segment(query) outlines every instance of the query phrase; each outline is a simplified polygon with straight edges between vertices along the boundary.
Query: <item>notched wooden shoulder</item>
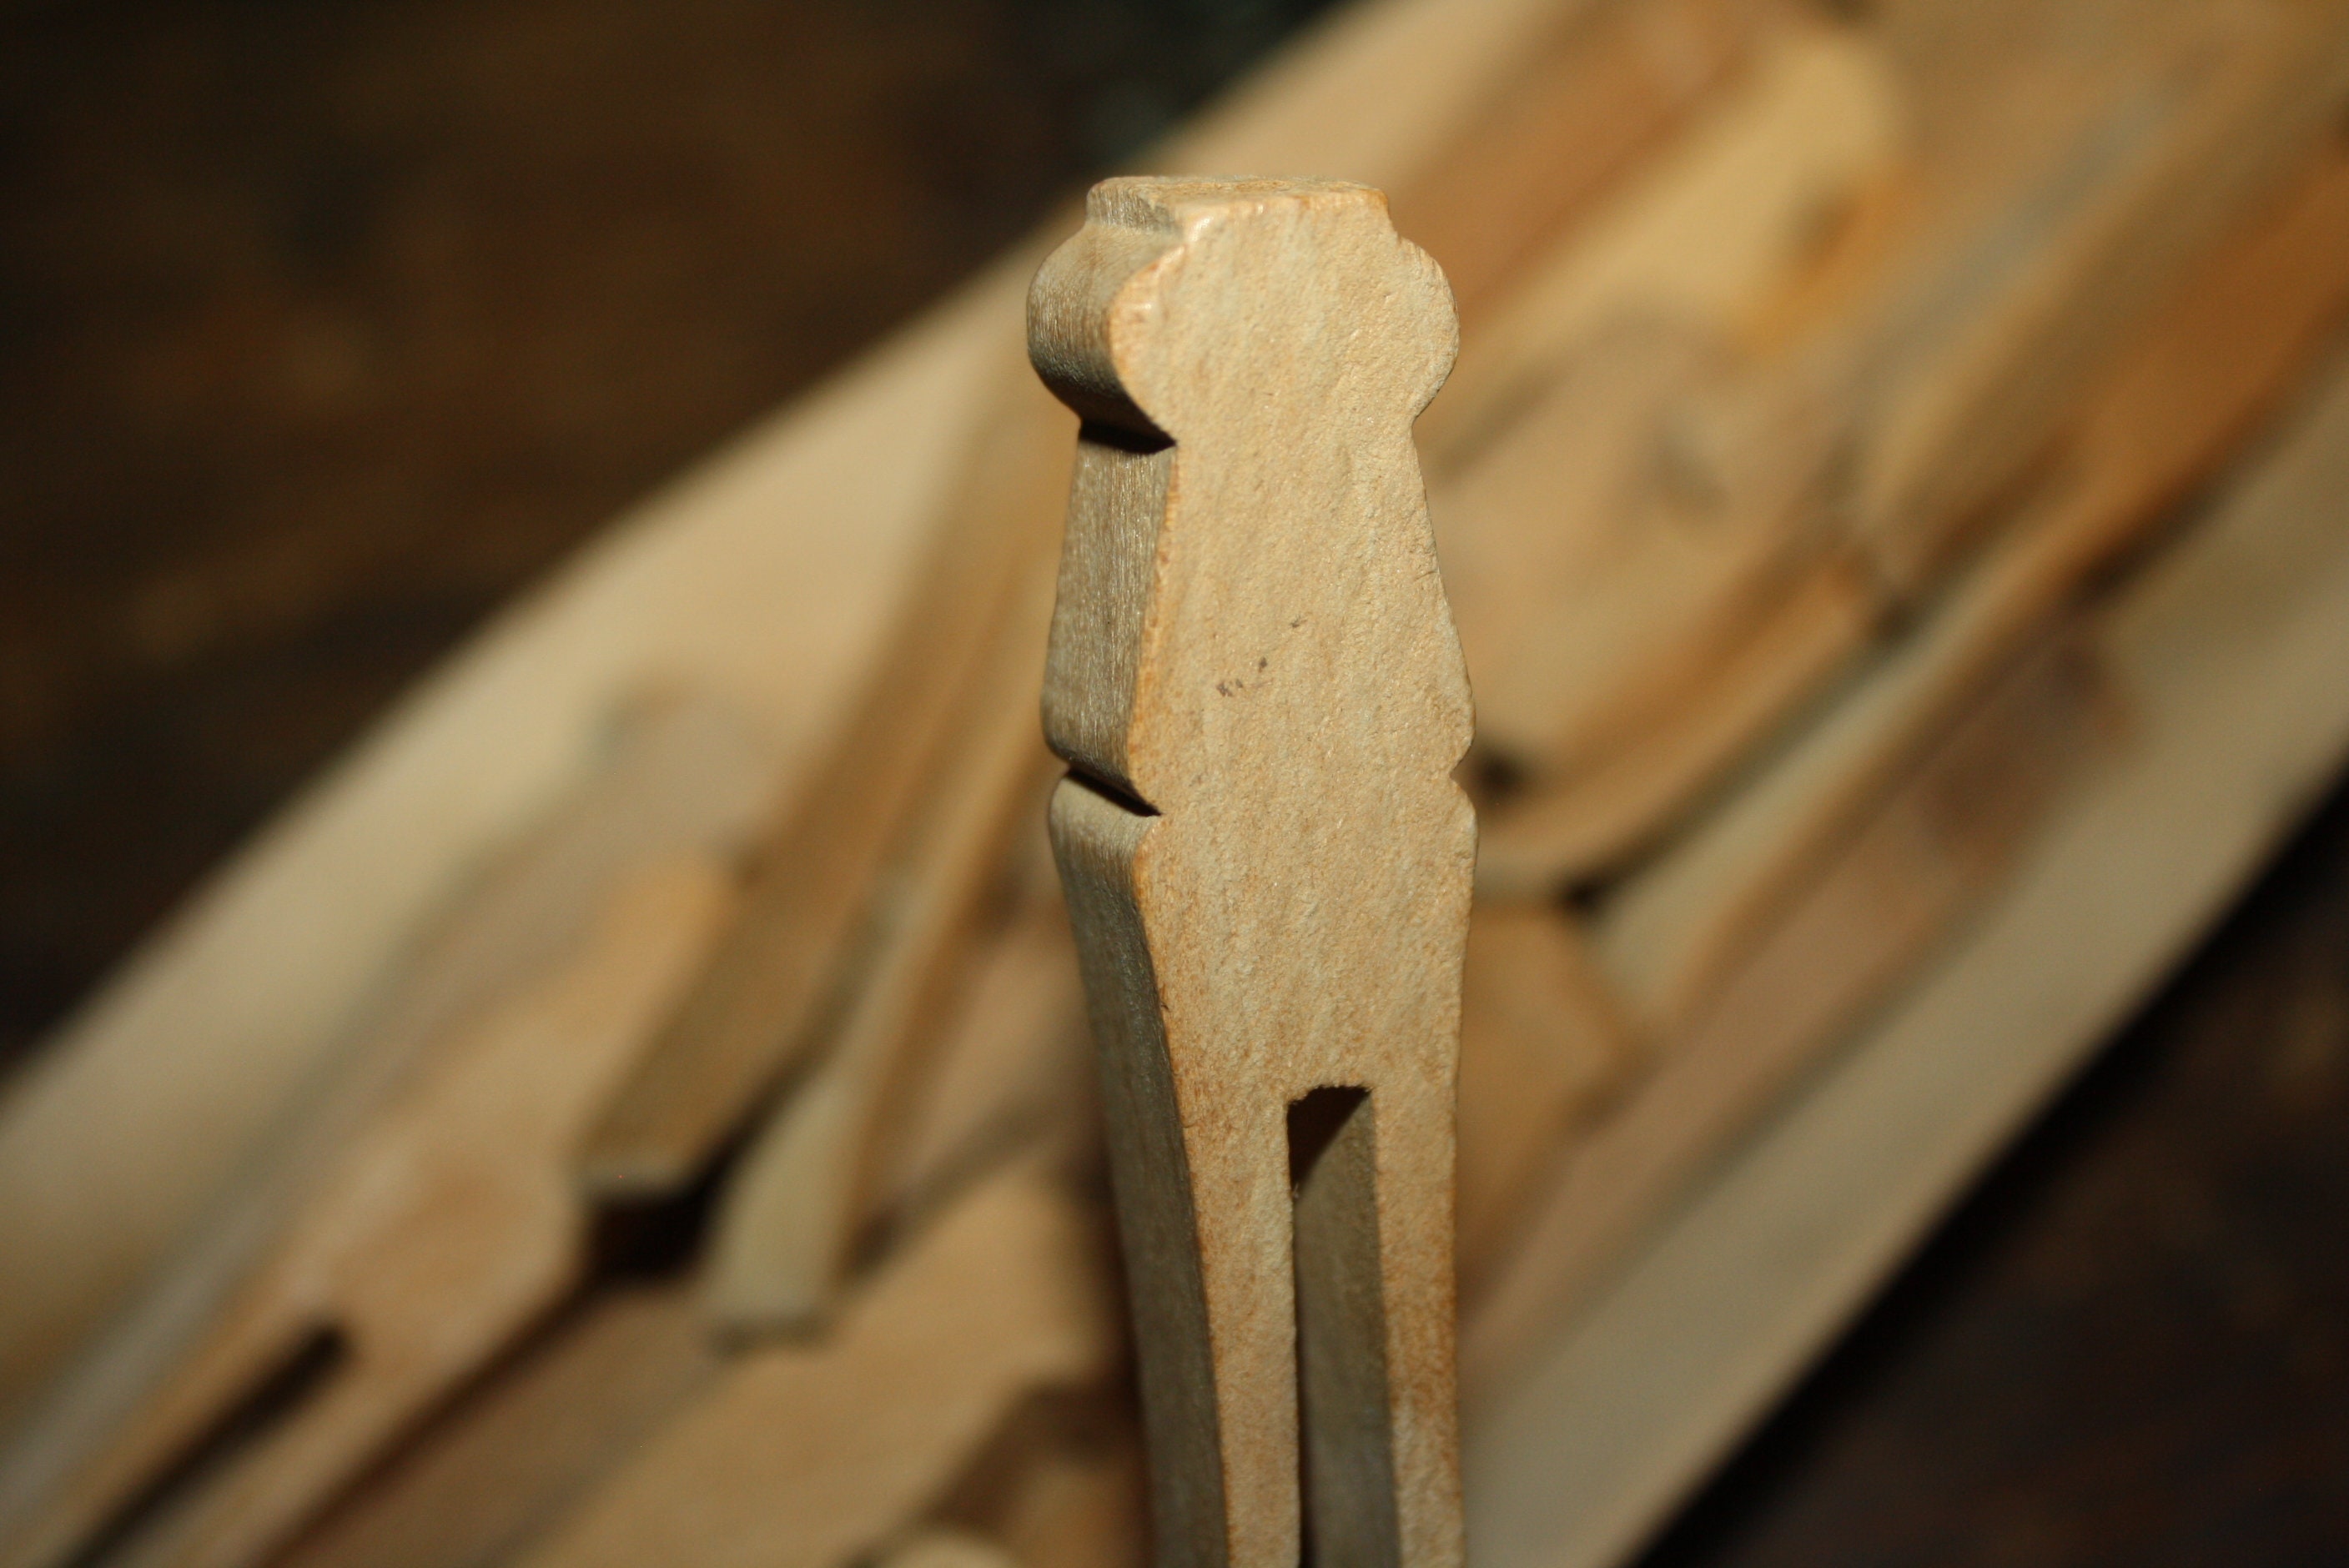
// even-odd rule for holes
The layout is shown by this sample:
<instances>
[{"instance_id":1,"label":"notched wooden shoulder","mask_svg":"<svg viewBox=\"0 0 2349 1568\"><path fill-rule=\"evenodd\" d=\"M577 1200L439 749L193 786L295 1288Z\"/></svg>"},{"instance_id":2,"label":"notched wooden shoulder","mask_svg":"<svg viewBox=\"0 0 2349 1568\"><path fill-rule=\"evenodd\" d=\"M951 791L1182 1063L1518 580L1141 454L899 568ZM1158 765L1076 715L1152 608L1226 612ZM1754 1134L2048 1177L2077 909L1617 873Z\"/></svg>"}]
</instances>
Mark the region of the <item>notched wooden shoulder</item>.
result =
<instances>
[{"instance_id":1,"label":"notched wooden shoulder","mask_svg":"<svg viewBox=\"0 0 2349 1568\"><path fill-rule=\"evenodd\" d=\"M1383 192L1350 182L1308 179L1129 178L1104 181L1089 193L1085 226L1047 258L1028 295L1030 360L1050 388L1084 419L1155 439L1181 439L1180 425L1244 411L1215 407L1216 378L1200 377L1202 365L1270 358L1292 362L1306 349L1316 365L1396 384L1394 399L1407 426L1439 388L1457 352L1457 326L1449 287L1433 260L1394 233Z\"/></svg>"}]
</instances>

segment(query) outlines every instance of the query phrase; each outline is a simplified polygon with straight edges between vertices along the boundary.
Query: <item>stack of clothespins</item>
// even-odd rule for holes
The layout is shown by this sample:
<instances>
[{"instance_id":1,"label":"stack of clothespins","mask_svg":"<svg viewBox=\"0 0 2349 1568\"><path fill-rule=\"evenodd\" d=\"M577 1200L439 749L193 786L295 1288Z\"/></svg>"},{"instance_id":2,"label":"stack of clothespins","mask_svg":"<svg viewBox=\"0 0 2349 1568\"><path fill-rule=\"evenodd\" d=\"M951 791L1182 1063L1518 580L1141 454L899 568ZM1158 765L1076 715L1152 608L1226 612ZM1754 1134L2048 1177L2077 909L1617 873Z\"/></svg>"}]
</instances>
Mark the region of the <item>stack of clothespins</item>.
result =
<instances>
[{"instance_id":1,"label":"stack of clothespins","mask_svg":"<svg viewBox=\"0 0 2349 1568\"><path fill-rule=\"evenodd\" d=\"M1478 901L1470 934L1459 1126L1463 1402L1471 1553L1488 1568L1619 1562L1803 1366L1952 1196L2186 948L2349 751L2349 0L1377 0L1338 17L1150 162L1166 170L1316 173L1376 184L1456 292L1464 351L1418 432L1443 565L1477 700ZM0 1098L0 1568L398 1568L1135 1563L1143 1550L1141 1462L1080 988L1042 824L1051 779L1035 708L1075 423L1026 366L1019 299L1072 216L616 532L419 693L155 939Z\"/></svg>"}]
</instances>

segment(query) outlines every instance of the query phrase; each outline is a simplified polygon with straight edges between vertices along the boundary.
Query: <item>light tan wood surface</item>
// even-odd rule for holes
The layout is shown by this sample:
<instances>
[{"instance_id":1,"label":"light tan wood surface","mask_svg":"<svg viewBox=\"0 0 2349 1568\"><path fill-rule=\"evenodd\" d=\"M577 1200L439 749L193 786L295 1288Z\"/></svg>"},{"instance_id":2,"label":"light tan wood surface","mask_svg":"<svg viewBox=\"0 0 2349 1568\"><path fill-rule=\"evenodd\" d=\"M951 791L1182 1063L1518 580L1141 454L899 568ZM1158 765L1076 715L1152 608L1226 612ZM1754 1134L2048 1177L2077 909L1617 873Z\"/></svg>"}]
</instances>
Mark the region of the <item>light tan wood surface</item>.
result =
<instances>
[{"instance_id":1,"label":"light tan wood surface","mask_svg":"<svg viewBox=\"0 0 2349 1568\"><path fill-rule=\"evenodd\" d=\"M1466 1326L1466 1364L1506 1372L1468 1381L1470 1521L1480 1554L1496 1568L1590 1568L1621 1561L1870 1295L1945 1206L2162 977L2349 758L2349 377L2338 366L2277 447L2176 550L2120 593L2098 618L2093 646L2133 719L2127 749L2084 790L1956 954L1746 1140L1615 1280L1526 1358L1483 1357L1481 1321Z\"/></svg>"},{"instance_id":2,"label":"light tan wood surface","mask_svg":"<svg viewBox=\"0 0 2349 1568\"><path fill-rule=\"evenodd\" d=\"M1592 957L1579 923L1565 911L1547 905L1484 903L1472 912L1465 958L1459 1088L1458 1266L1463 1304L1474 1303L1482 1279L1510 1254L1523 1208L1557 1150L1606 1109L1645 1065L1653 1045L1628 1017Z\"/></svg>"},{"instance_id":3,"label":"light tan wood surface","mask_svg":"<svg viewBox=\"0 0 2349 1568\"><path fill-rule=\"evenodd\" d=\"M1080 421L1019 362L1019 294L1040 238L734 465L654 510L419 696L0 1103L0 1515L91 1567L259 1563L308 1519L281 1568L719 1560L1128 1568L1143 1558L1138 1424L1098 1321L1103 1192L1085 990L1124 1136L1123 1199L1170 1549L1158 1558L1291 1566L1300 1542L1370 1562L1456 1561L1447 1315L1432 1305L1460 1266L1471 1545L1484 1562L1601 1563L1630 1548L2197 922L2336 757L2323 453L2268 445L2349 302L2349 154L2332 128L2349 49L2342 0L1385 0L1340 12L1257 82L1157 155L1163 167L1310 170L1395 191L1394 220L1322 181L1123 186L1038 293L1040 359ZM604 757L616 717L647 693L730 716L735 738L672 772ZM656 1218L678 1253L657 1284L584 1268L602 1222ZM1484 819L1463 973L1469 823L1448 773L1465 742L1461 649L1492 724L1462 769ZM1065 507L1052 738L1080 777L1055 789L1034 707ZM1427 327L1455 265L1469 345L1416 431L1447 335ZM650 847L713 888L748 879L728 925L723 892L662 901ZM2050 889L2051 857L2084 881L2119 878L2143 908ZM1082 980L1046 841L1046 795L1086 949ZM936 1263L975 1194L999 1242ZM2126 817L2194 845L2172 878ZM1334 308L1314 269L1352 267L1373 284ZM1456 1222L1449 1011L1458 1006Z\"/></svg>"},{"instance_id":4,"label":"light tan wood surface","mask_svg":"<svg viewBox=\"0 0 2349 1568\"><path fill-rule=\"evenodd\" d=\"M1723 633L1784 605L1785 542L1768 510L1696 520L1685 497L1660 485L1656 436L1693 388L1725 373L1733 329L1809 258L1822 211L1837 211L1885 172L1901 141L1894 81L1867 41L1816 25L1782 30L1735 93L1524 281L1467 353L1451 387L1426 422L1441 546L1478 694L1481 747L1539 775L1568 768L1609 777L1580 787L1625 799L1624 773L1634 776L1630 815L1584 806L1577 871L1621 854L1707 777L1691 759L1718 756L1783 708L1785 679L1739 682L1722 656ZM1694 711L1723 716L1732 738L1664 752L1627 745L1624 731ZM1799 605L1800 627L1839 626L1834 604ZM1774 646L1768 673L1811 671Z\"/></svg>"},{"instance_id":5,"label":"light tan wood surface","mask_svg":"<svg viewBox=\"0 0 2349 1568\"><path fill-rule=\"evenodd\" d=\"M1399 222L1444 268L1464 322L1479 323L1483 312L1512 294L1519 278L1586 219L1593 206L1671 140L1719 90L1744 77L1765 45L1799 15L1799 8L1766 0L1604 0L1597 5L1557 6L1512 55L1466 120L1433 146L1414 178L1398 182L1392 204Z\"/></svg>"},{"instance_id":6,"label":"light tan wood surface","mask_svg":"<svg viewBox=\"0 0 2349 1568\"><path fill-rule=\"evenodd\" d=\"M993 325L1017 309L1018 282L984 280L854 371L630 517L419 689L173 918L0 1096L0 1254L14 1264L0 1303L0 1422L5 1424L230 1190L265 1140L348 1038L369 1000L470 875L521 836L589 771L616 708L642 691L678 684L737 707L771 743L783 788L800 776L854 676L874 655L896 591L948 484Z\"/></svg>"},{"instance_id":7,"label":"light tan wood surface","mask_svg":"<svg viewBox=\"0 0 2349 1568\"><path fill-rule=\"evenodd\" d=\"M1425 423L1432 467L1453 465L1454 450L1488 439L1491 428L1509 421L1578 339L1611 320L1649 318L1721 326L1754 309L1770 286L1806 256L1821 211L1833 211L1891 161L1902 138L1896 87L1877 47L1847 29L1791 20L1765 34L1749 73L1676 143L1665 149L1605 208L1526 263L1461 361L1455 384Z\"/></svg>"},{"instance_id":8,"label":"light tan wood surface","mask_svg":"<svg viewBox=\"0 0 2349 1568\"><path fill-rule=\"evenodd\" d=\"M435 1418L365 1486L324 1517L276 1561L277 1568L494 1568L564 1512L719 1374L724 1359L693 1292L677 1282L625 1285L585 1299L538 1330L498 1377Z\"/></svg>"},{"instance_id":9,"label":"light tan wood surface","mask_svg":"<svg viewBox=\"0 0 2349 1568\"><path fill-rule=\"evenodd\" d=\"M1902 304L1902 332L1929 362L1895 397L1869 410L1870 434L1845 479L1839 507L1882 578L1899 593L1911 592L1946 564L1981 511L2033 454L2129 328L2333 128L2349 76L2349 10L2333 0L2223 9L2177 8L2147 35L2169 34L2151 72L2076 144L2029 200L2058 211L2025 264L1985 269L1986 254L2007 242L2009 228L1994 225L1971 244L1945 246L1930 269L1942 297L1975 295L1980 307L1961 313ZM1994 299L1981 299L1971 272L2003 271Z\"/></svg>"},{"instance_id":10,"label":"light tan wood surface","mask_svg":"<svg viewBox=\"0 0 2349 1568\"><path fill-rule=\"evenodd\" d=\"M891 1130L881 1161L882 1211L894 1217L921 1212L976 1167L1019 1146L1056 1119L1091 1128L1097 1117L1082 991L1064 911L1056 887L1014 913L975 965L966 1006L937 1041L929 1072L923 1074L896 1128ZM1040 809L1032 830L1042 841Z\"/></svg>"},{"instance_id":11,"label":"light tan wood surface","mask_svg":"<svg viewBox=\"0 0 2349 1568\"><path fill-rule=\"evenodd\" d=\"M966 479L945 519L881 664L775 841L762 853L745 911L706 975L631 1081L618 1092L582 1159L590 1191L640 1202L682 1190L793 1068L823 1049L828 1018L864 984L888 917L883 892L941 819L964 838L926 851L973 858L993 847L992 826L1009 785L1002 774L1001 717L1023 706L1005 699L1004 666L1032 672L1045 613L1038 606L1053 542L1052 500L1065 489L1068 417L1047 396L1028 385L1006 388L974 437Z\"/></svg>"},{"instance_id":12,"label":"light tan wood surface","mask_svg":"<svg viewBox=\"0 0 2349 1568\"><path fill-rule=\"evenodd\" d=\"M1451 1363L1453 1098L1474 819L1449 775L1469 740L1465 679L1437 573L1410 424L1441 383L1457 342L1448 291L1433 262L1395 236L1376 191L1312 181L1118 181L1094 189L1084 230L1049 259L1030 295L1031 353L1049 385L1084 417L1045 684L1046 734L1072 768L1050 816L1098 1042L1152 1449L1159 1561L1265 1568L1294 1562L1300 1545L1300 1475L1316 1548L1347 1561L1435 1566L1460 1560Z\"/></svg>"},{"instance_id":13,"label":"light tan wood surface","mask_svg":"<svg viewBox=\"0 0 2349 1568\"><path fill-rule=\"evenodd\" d=\"M1596 932L1599 954L1626 1006L1669 1044L1671 1061L1571 1161L1508 1262L1515 1283L1489 1305L1486 1343L1506 1343L1501 1324L1574 1297L1641 1232L1717 1142L1755 1115L1838 1031L2006 876L2097 705L2066 695L2062 651L2049 648L2050 625L2199 478L2264 406L2292 386L2349 304L2349 249L2341 150L2333 146L2189 279L2087 397L2065 461L1992 551L1879 667L1722 810L1651 866L1616 889ZM2025 727L2003 738L1983 733L1985 689L2040 679L2057 709L2013 708ZM1930 804L1937 767L1961 792L1936 809L1941 820L1904 855L1891 840L1904 811ZM1964 746L1971 729L1976 760L1926 755ZM2041 677L2014 669L2036 647Z\"/></svg>"},{"instance_id":14,"label":"light tan wood surface","mask_svg":"<svg viewBox=\"0 0 2349 1568\"><path fill-rule=\"evenodd\" d=\"M567 1161L588 1118L682 987L732 891L726 870L683 856L626 880L575 956L481 1019L347 1149L217 1324L88 1464L43 1497L40 1511L11 1537L7 1562L25 1564L61 1562L195 1443L237 1397L281 1367L316 1335L331 1333L344 1348L314 1389L283 1418L219 1460L221 1472L130 1540L122 1561L191 1567L247 1563L284 1540L378 1446L562 1296L580 1264L585 1216L573 1200Z\"/></svg>"},{"instance_id":15,"label":"light tan wood surface","mask_svg":"<svg viewBox=\"0 0 2349 1568\"><path fill-rule=\"evenodd\" d=\"M525 1068L556 1086L598 1071L599 1055L556 1032L502 1032L497 1020L597 954L585 947L626 880L680 856L715 867L735 856L773 786L773 759L725 706L676 693L630 705L591 778L443 914L319 1084L305 1093L286 1133L173 1264L169 1287L148 1295L64 1378L0 1465L0 1517L9 1536L37 1536L59 1520L39 1521L40 1500L78 1491L80 1517L120 1507L170 1460L170 1428L129 1436L121 1429L171 1388L181 1437L223 1420L304 1332L332 1327L331 1314L296 1323L279 1315L277 1350L257 1342L244 1378L220 1361L222 1336L250 1336L256 1278L283 1265L285 1249L316 1253L352 1208L318 1210L318 1187L349 1180L355 1143L380 1154L388 1121L409 1124L412 1143L463 1145L468 1109L445 1095L419 1109L413 1098L419 1076L445 1075L480 1051L538 1054ZM554 1205L508 1217L507 1234L523 1254L564 1249L581 1217ZM411 1269L490 1216L450 1203L425 1234L402 1238ZM647 1016L588 1037L625 1057L655 1019ZM502 1320L494 1315L473 1326L475 1356L494 1354ZM422 1398L443 1376L412 1366ZM661 930L657 950L703 937ZM422 1125L437 1116L456 1119L440 1130ZM650 918L692 918L680 908ZM210 1392L190 1396L191 1376Z\"/></svg>"},{"instance_id":16,"label":"light tan wood surface","mask_svg":"<svg viewBox=\"0 0 2349 1568\"><path fill-rule=\"evenodd\" d=\"M911 854L889 870L894 885L868 941L874 951L822 1059L745 1152L718 1216L707 1285L717 1321L740 1331L803 1328L829 1308L846 1276L858 1232L878 1211L885 1145L975 964L978 940L1001 892L998 879L1007 838L1015 826L1037 830L1050 763L1030 714L986 691L975 711L986 733L948 753L947 767L961 786L916 833ZM1033 679L1033 648L1029 656L1003 662L1025 683Z\"/></svg>"},{"instance_id":17,"label":"light tan wood surface","mask_svg":"<svg viewBox=\"0 0 2349 1568\"><path fill-rule=\"evenodd\" d=\"M1482 743L1540 779L1599 769L1661 715L1702 708L1720 676L1726 629L1761 617L1818 544L1788 529L1785 513L1799 499L1799 470L1759 476L1733 499L1690 482L1671 447L1692 395L1738 372L1737 331L1813 259L1822 214L1844 211L1892 170L1904 140L1896 84L1876 46L1842 30L1814 26L1781 36L1746 82L1522 287L1465 356L1453 389L1428 421L1446 561L1457 556L1464 638L1478 677ZM1528 540L1525 518L1547 513L1554 521Z\"/></svg>"},{"instance_id":18,"label":"light tan wood surface","mask_svg":"<svg viewBox=\"0 0 2349 1568\"><path fill-rule=\"evenodd\" d=\"M2307 171L2189 276L2085 398L2058 469L2002 530L2001 539L1834 712L1727 807L1619 890L1598 934L1611 973L1643 1015L1661 1020L1684 1019L1717 987L1736 954L1777 917L1786 898L1848 832L1855 815L2081 593L2166 518L2166 511L2215 467L2249 426L2302 377L2349 307L2349 151L2324 147Z\"/></svg>"},{"instance_id":19,"label":"light tan wood surface","mask_svg":"<svg viewBox=\"0 0 2349 1568\"><path fill-rule=\"evenodd\" d=\"M1001 1543L965 1531L936 1527L923 1529L878 1557L882 1568L1018 1568L1019 1560Z\"/></svg>"},{"instance_id":20,"label":"light tan wood surface","mask_svg":"<svg viewBox=\"0 0 2349 1568\"><path fill-rule=\"evenodd\" d=\"M1479 1357L1467 1373L1497 1381L1526 1354L1530 1334L1590 1289L1729 1143L1876 1006L1896 994L1961 923L2013 874L2043 824L2094 767L2114 722L2095 662L2060 640L1986 695L1859 821L1706 1006L1662 1038L1659 1065L1568 1157L1526 1217L1494 1290L1476 1303Z\"/></svg>"},{"instance_id":21,"label":"light tan wood surface","mask_svg":"<svg viewBox=\"0 0 2349 1568\"><path fill-rule=\"evenodd\" d=\"M1925 119L1887 194L1850 207L1785 297L1754 307L1713 363L1661 406L1651 433L1608 449L1637 483L1570 516L1578 531L1625 526L1642 549L1614 559L1595 546L1547 620L1535 619L1537 576L1514 579L1505 626L1554 625L1572 657L1516 655L1486 660L1479 593L1461 599L1473 670L1493 664L1486 739L1539 788L1491 811L1490 885L1515 892L1607 872L1661 836L1753 746L1847 666L1904 603L1929 596L1981 537L1987 510L2044 459L2082 396L2143 316L2319 142L2344 67L2342 17L2323 6L2262 6L2231 27L2198 7L2150 5L2123 15L2092 7L2060 47L2027 25L1963 65L1909 63L1904 88L1983 94L2029 108L1955 125ZM1676 551L1688 560L1641 577L1633 566Z\"/></svg>"},{"instance_id":22,"label":"light tan wood surface","mask_svg":"<svg viewBox=\"0 0 2349 1568\"><path fill-rule=\"evenodd\" d=\"M0 1430L226 1192L419 931L473 868L523 831L577 779L615 707L635 693L676 681L739 705L773 743L786 801L804 788L879 665L929 542L968 475L974 433L1019 379L1016 318L1038 253L1010 256L813 395L759 426L615 527L422 686L180 912L0 1096L0 1257L21 1262L0 1300ZM1378 0L1338 12L1157 154L1163 167L1301 168L1392 185L1429 163L1431 149L1480 122L1541 41L1574 31L1584 0Z\"/></svg>"},{"instance_id":23,"label":"light tan wood surface","mask_svg":"<svg viewBox=\"0 0 2349 1568\"><path fill-rule=\"evenodd\" d=\"M940 1517L957 1521L1003 1544L1025 1568L1143 1568L1147 1562L1147 1480L1140 1434L1123 1401L1038 1402L1011 1423L966 1472Z\"/></svg>"},{"instance_id":24,"label":"light tan wood surface","mask_svg":"<svg viewBox=\"0 0 2349 1568\"><path fill-rule=\"evenodd\" d=\"M619 1568L651 1563L695 1563L704 1568L843 1568L911 1525L943 1496L964 1460L1031 1393L1056 1387L1083 1387L1106 1376L1114 1355L1113 1320L1099 1240L1077 1208L1030 1170L1000 1173L945 1214L871 1284L829 1338L814 1346L762 1347L737 1357L704 1395L654 1436L612 1479L518 1560L526 1568Z\"/></svg>"}]
</instances>

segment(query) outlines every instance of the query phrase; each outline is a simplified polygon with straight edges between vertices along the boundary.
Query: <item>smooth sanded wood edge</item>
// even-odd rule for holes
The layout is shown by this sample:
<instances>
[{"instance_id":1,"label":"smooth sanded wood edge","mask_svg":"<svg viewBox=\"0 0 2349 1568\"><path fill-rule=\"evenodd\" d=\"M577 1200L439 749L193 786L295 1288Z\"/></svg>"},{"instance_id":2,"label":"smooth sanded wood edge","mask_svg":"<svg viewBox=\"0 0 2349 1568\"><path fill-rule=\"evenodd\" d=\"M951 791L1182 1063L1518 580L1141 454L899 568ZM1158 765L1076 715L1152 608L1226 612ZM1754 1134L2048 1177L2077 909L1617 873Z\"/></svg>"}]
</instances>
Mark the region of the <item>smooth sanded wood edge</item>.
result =
<instances>
[{"instance_id":1,"label":"smooth sanded wood edge","mask_svg":"<svg viewBox=\"0 0 2349 1568\"><path fill-rule=\"evenodd\" d=\"M2126 593L2105 619L2101 644L2137 706L2142 748L2092 785L1959 953L1734 1153L1561 1338L1468 1411L1465 1475L1472 1550L1484 1568L1591 1568L1623 1559L1787 1387L1902 1259L1950 1202L2175 964L2338 771L2349 741L2349 380L2335 378L2319 408L2222 511Z\"/></svg>"}]
</instances>

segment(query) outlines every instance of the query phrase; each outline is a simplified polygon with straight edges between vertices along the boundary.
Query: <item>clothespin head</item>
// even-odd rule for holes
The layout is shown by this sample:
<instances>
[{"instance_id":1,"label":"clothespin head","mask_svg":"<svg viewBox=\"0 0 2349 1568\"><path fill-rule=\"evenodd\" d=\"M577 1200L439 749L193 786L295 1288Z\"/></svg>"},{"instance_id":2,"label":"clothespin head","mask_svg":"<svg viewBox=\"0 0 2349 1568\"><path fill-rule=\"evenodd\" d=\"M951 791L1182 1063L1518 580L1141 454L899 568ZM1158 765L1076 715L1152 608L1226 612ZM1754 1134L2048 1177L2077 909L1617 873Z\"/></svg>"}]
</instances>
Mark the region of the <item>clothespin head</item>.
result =
<instances>
[{"instance_id":1,"label":"clothespin head","mask_svg":"<svg viewBox=\"0 0 2349 1568\"><path fill-rule=\"evenodd\" d=\"M1474 852L1474 816L1451 776L1471 735L1466 678L1439 577L1410 427L1448 371L1458 340L1449 289L1432 260L1395 235L1379 191L1327 181L1112 180L1091 193L1086 227L1046 261L1030 297L1030 356L1051 388L1083 418L1043 695L1047 737L1072 769L1052 802L1052 832L1087 978L1136 1325L1162 1564L1291 1568L1301 1560L1381 1568L1452 1568L1462 1557L1453 1357L1453 1116L1460 976Z\"/></svg>"}]
</instances>

